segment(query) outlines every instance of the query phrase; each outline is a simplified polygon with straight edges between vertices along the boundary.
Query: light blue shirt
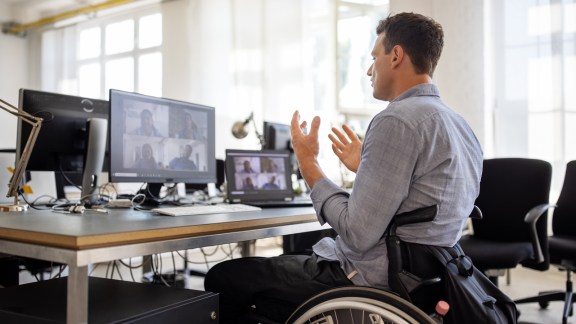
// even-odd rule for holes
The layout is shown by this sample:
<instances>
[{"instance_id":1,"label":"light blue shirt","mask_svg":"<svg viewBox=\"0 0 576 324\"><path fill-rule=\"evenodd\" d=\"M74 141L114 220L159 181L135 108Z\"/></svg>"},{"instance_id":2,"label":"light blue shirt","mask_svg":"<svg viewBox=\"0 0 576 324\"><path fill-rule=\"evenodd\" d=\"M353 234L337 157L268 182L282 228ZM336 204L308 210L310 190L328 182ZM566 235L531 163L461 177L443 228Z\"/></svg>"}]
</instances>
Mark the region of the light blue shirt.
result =
<instances>
[{"instance_id":1,"label":"light blue shirt","mask_svg":"<svg viewBox=\"0 0 576 324\"><path fill-rule=\"evenodd\" d=\"M452 246L457 243L478 194L482 169L483 155L479 142L465 120L441 101L437 87L432 84L420 84L408 90L389 103L388 107L373 118L367 130L362 150L361 159L351 195L326 178L315 184L311 195L320 223L328 223L339 235L336 239L324 238L313 247L314 252L322 258L339 261L346 274L358 273L351 278L354 284L388 289L388 261L384 233L394 215L438 203L439 211L435 221L398 227L397 233L401 239L410 242L443 246Z\"/></svg>"}]
</instances>

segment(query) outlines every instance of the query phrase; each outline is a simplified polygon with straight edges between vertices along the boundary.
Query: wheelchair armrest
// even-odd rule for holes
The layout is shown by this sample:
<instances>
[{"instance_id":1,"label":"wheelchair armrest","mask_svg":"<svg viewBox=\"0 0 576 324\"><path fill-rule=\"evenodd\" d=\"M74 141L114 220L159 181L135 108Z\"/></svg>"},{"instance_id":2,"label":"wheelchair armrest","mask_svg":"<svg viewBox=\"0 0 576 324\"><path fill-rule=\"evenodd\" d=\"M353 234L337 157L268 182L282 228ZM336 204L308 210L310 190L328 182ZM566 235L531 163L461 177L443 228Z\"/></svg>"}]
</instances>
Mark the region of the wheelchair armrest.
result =
<instances>
[{"instance_id":1,"label":"wheelchair armrest","mask_svg":"<svg viewBox=\"0 0 576 324\"><path fill-rule=\"evenodd\" d=\"M552 204L540 204L540 205L533 207L526 215L524 219L525 222L528 223L530 231L530 235L532 242L534 252L535 260L538 264L544 261L544 257L536 228L536 224L539 218L551 208L556 207L556 205Z\"/></svg>"},{"instance_id":2,"label":"wheelchair armrest","mask_svg":"<svg viewBox=\"0 0 576 324\"><path fill-rule=\"evenodd\" d=\"M469 217L469 218L481 220L483 217L483 215L480 209L477 205L474 205L473 209L470 214Z\"/></svg>"},{"instance_id":3,"label":"wheelchair armrest","mask_svg":"<svg viewBox=\"0 0 576 324\"><path fill-rule=\"evenodd\" d=\"M421 208L411 211L396 215L394 219L396 226L400 226L410 224L425 222L432 221L436 216L438 212L438 205L434 205L430 206Z\"/></svg>"}]
</instances>

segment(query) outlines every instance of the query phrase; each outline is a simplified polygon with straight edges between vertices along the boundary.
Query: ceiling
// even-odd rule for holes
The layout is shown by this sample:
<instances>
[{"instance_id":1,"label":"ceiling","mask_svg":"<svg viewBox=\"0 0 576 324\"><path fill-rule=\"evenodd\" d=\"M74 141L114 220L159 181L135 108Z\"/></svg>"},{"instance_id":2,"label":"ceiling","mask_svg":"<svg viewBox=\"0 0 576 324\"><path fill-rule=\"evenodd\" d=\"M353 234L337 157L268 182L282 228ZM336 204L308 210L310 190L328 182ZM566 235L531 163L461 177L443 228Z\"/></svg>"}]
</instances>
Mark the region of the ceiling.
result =
<instances>
[{"instance_id":1,"label":"ceiling","mask_svg":"<svg viewBox=\"0 0 576 324\"><path fill-rule=\"evenodd\" d=\"M22 23L63 12L69 10L73 10L88 5L101 2L96 0L0 0L0 4L9 5L12 20Z\"/></svg>"}]
</instances>

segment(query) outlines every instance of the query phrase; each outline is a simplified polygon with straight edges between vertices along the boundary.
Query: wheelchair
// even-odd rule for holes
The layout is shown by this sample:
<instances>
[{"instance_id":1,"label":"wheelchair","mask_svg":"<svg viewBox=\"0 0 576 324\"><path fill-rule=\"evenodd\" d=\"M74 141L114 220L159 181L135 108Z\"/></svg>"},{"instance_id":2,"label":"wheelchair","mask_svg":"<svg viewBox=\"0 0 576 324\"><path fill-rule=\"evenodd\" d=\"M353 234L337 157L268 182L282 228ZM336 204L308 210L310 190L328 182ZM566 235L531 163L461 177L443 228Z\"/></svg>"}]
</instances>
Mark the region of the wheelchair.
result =
<instances>
[{"instance_id":1,"label":"wheelchair","mask_svg":"<svg viewBox=\"0 0 576 324\"><path fill-rule=\"evenodd\" d=\"M390 263L389 272L389 282L392 292L370 287L352 286L333 288L312 297L297 307L285 323L292 324L349 324L362 323L377 324L400 323L436 323L428 314L433 313L435 305L443 297L440 275L442 269L429 253L423 252L422 245L403 242L394 234L397 226L434 220L439 208L435 205L402 214L396 216L387 234L387 240ZM252 323L269 324L279 324L265 318L256 316L252 318ZM472 215L481 218L480 210L476 208Z\"/></svg>"},{"instance_id":2,"label":"wheelchair","mask_svg":"<svg viewBox=\"0 0 576 324\"><path fill-rule=\"evenodd\" d=\"M425 313L413 304L396 294L375 288L351 286L330 289L311 298L298 307L285 323L304 324L343 324L368 323L372 324L405 323L437 323Z\"/></svg>"}]
</instances>

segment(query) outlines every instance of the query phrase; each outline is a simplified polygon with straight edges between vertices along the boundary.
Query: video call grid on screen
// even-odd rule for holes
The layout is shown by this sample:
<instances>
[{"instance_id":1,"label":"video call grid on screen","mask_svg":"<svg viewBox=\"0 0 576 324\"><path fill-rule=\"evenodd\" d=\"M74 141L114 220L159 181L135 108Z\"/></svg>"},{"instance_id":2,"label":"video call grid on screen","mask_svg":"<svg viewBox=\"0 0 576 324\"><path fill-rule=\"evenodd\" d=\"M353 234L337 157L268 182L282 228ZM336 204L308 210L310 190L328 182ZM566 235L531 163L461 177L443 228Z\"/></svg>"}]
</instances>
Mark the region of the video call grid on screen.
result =
<instances>
[{"instance_id":1,"label":"video call grid on screen","mask_svg":"<svg viewBox=\"0 0 576 324\"><path fill-rule=\"evenodd\" d=\"M201 183L214 181L215 176L214 137L214 108L180 101L112 90L111 95L111 119L112 127L110 139L112 148L111 177L126 181L134 180L167 182L171 179L175 182L194 182ZM205 173L206 179L197 178ZM122 141L117 141L119 135Z\"/></svg>"},{"instance_id":2,"label":"video call grid on screen","mask_svg":"<svg viewBox=\"0 0 576 324\"><path fill-rule=\"evenodd\" d=\"M291 191L291 185L289 177L291 175L287 171L291 168L287 165L289 152L275 153L251 153L249 154L240 152L238 153L228 153L228 158L232 159L234 166L234 170L233 174L234 182L229 184L233 189L230 194L242 194L261 191Z\"/></svg>"}]
</instances>

